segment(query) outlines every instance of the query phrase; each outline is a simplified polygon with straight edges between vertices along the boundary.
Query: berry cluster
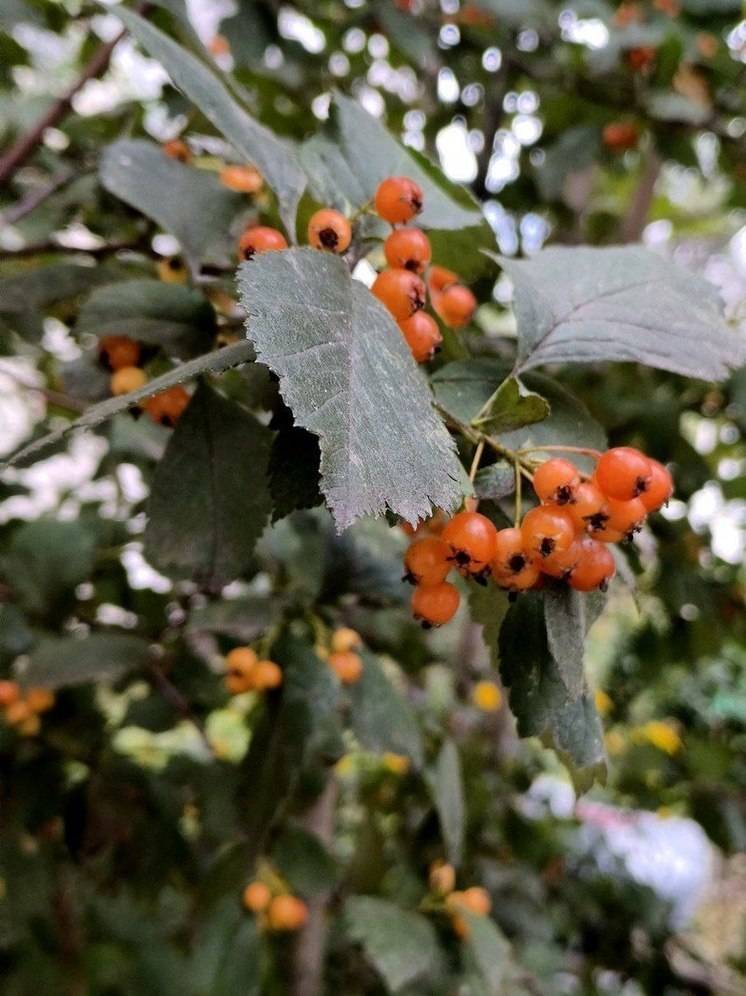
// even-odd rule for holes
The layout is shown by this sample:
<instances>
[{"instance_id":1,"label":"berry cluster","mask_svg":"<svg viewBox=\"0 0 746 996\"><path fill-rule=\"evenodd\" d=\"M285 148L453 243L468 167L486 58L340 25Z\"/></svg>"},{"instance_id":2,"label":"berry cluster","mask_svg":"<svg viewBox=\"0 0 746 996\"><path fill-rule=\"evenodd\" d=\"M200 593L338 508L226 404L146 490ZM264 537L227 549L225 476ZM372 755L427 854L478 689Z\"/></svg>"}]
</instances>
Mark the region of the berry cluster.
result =
<instances>
[{"instance_id":1,"label":"berry cluster","mask_svg":"<svg viewBox=\"0 0 746 996\"><path fill-rule=\"evenodd\" d=\"M442 901L442 909L449 915L453 930L460 938L465 939L469 937L469 926L462 914L467 913L483 918L489 914L492 903L488 892L481 886L472 886L463 890L455 890L456 873L452 865L442 861L436 861L431 864L429 871L429 884L431 895L437 902L432 908L438 909Z\"/></svg>"},{"instance_id":2,"label":"berry cluster","mask_svg":"<svg viewBox=\"0 0 746 996\"><path fill-rule=\"evenodd\" d=\"M225 685L230 695L239 695L251 691L261 692L276 688L282 684L283 676L282 669L275 662L268 659L260 659L256 652L248 646L243 646L232 649L225 658Z\"/></svg>"},{"instance_id":3,"label":"berry cluster","mask_svg":"<svg viewBox=\"0 0 746 996\"><path fill-rule=\"evenodd\" d=\"M55 699L54 693L48 689L40 687L34 687L23 690L16 682L9 680L0 680L0 704L5 722L23 736L34 736L38 734L41 726L40 715L54 707Z\"/></svg>"},{"instance_id":4,"label":"berry cluster","mask_svg":"<svg viewBox=\"0 0 746 996\"><path fill-rule=\"evenodd\" d=\"M355 630L347 627L342 627L337 629L332 633L328 650L324 647L317 647L317 652L327 663L342 684L354 684L361 678L363 671L363 661L358 652L362 646L362 638Z\"/></svg>"},{"instance_id":5,"label":"berry cluster","mask_svg":"<svg viewBox=\"0 0 746 996\"><path fill-rule=\"evenodd\" d=\"M110 380L110 388L112 395L117 396L127 394L144 386L148 380L147 375L139 364L142 359L142 350L139 343L124 336L103 336L99 343L99 361L113 373ZM154 422L169 427L174 426L190 401L190 395L182 385L176 385L145 400L142 407Z\"/></svg>"},{"instance_id":6,"label":"berry cluster","mask_svg":"<svg viewBox=\"0 0 746 996\"><path fill-rule=\"evenodd\" d=\"M308 908L303 900L286 892L274 892L270 885L260 879L256 879L245 887L242 898L244 907L250 912L259 917L261 927L275 932L297 931L304 926L308 918Z\"/></svg>"},{"instance_id":7,"label":"berry cluster","mask_svg":"<svg viewBox=\"0 0 746 996\"><path fill-rule=\"evenodd\" d=\"M553 458L539 465L533 476L533 487L542 504L528 511L520 525L498 530L487 517L475 511L462 511L443 525L438 519L429 524L428 535L418 539L419 529L405 556L405 579L416 585L412 600L413 614L426 626L438 626L455 616L460 600L458 590L446 578L454 567L463 576L485 584L489 575L500 587L514 593L542 586L548 577L584 592L605 588L615 573L615 561L607 545L622 541L641 528L648 514L659 509L671 497L673 485L670 473L663 465L631 447L618 447L599 454L594 474L587 479L569 459Z\"/></svg>"}]
</instances>

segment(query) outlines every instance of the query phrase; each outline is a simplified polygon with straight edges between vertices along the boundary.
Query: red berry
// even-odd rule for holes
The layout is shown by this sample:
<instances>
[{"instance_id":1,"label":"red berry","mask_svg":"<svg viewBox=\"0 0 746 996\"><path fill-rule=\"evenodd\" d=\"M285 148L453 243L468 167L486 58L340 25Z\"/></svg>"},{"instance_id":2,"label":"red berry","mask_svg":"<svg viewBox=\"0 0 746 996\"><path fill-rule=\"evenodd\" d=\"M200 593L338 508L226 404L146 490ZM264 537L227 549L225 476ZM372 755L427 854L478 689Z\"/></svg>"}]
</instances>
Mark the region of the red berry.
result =
<instances>
[{"instance_id":1,"label":"red berry","mask_svg":"<svg viewBox=\"0 0 746 996\"><path fill-rule=\"evenodd\" d=\"M541 501L545 503L568 504L574 500L575 491L581 482L580 475L575 465L566 459L554 458L546 461L534 471L533 482L534 490Z\"/></svg>"},{"instance_id":2,"label":"red berry","mask_svg":"<svg viewBox=\"0 0 746 996\"><path fill-rule=\"evenodd\" d=\"M578 529L583 530L599 529L604 527L608 518L607 499L593 481L583 481L575 488L573 502L566 507Z\"/></svg>"},{"instance_id":3,"label":"red berry","mask_svg":"<svg viewBox=\"0 0 746 996\"><path fill-rule=\"evenodd\" d=\"M425 305L426 289L420 277L408 270L398 268L386 270L379 274L371 288L372 293L385 305L397 321L402 321L409 318Z\"/></svg>"},{"instance_id":4,"label":"red berry","mask_svg":"<svg viewBox=\"0 0 746 996\"><path fill-rule=\"evenodd\" d=\"M470 575L484 575L497 553L497 530L489 519L477 512L464 511L452 518L445 527L441 535L450 548L452 559L462 573Z\"/></svg>"},{"instance_id":5,"label":"red berry","mask_svg":"<svg viewBox=\"0 0 746 996\"><path fill-rule=\"evenodd\" d=\"M645 520L647 513L645 506L640 498L635 498L628 501L616 501L610 498L607 504L608 512L608 519L605 526L607 530L620 532L626 537L641 527ZM600 538L598 533L594 533L596 538Z\"/></svg>"},{"instance_id":6,"label":"red berry","mask_svg":"<svg viewBox=\"0 0 746 996\"><path fill-rule=\"evenodd\" d=\"M405 579L416 585L431 585L438 584L445 580L452 566L449 559L451 554L450 548L440 537L430 536L417 541L410 546L404 558L404 565L406 569Z\"/></svg>"},{"instance_id":7,"label":"red berry","mask_svg":"<svg viewBox=\"0 0 746 996\"><path fill-rule=\"evenodd\" d=\"M460 284L454 284L433 296L433 306L445 324L453 328L459 328L469 323L477 306L477 302L473 293L466 287Z\"/></svg>"},{"instance_id":8,"label":"red berry","mask_svg":"<svg viewBox=\"0 0 746 996\"><path fill-rule=\"evenodd\" d=\"M174 426L187 406L190 400L190 395L181 385L177 385L148 399L143 406L154 422L170 427Z\"/></svg>"},{"instance_id":9,"label":"red berry","mask_svg":"<svg viewBox=\"0 0 746 996\"><path fill-rule=\"evenodd\" d=\"M322 209L314 213L308 224L308 236L309 244L316 248L328 250L337 253L343 253L350 245L352 234L350 223L345 216L335 209Z\"/></svg>"},{"instance_id":10,"label":"red berry","mask_svg":"<svg viewBox=\"0 0 746 996\"><path fill-rule=\"evenodd\" d=\"M174 139L166 142L162 146L162 151L169 157L177 160L183 163L189 162L192 157L191 151L185 142L181 139Z\"/></svg>"},{"instance_id":11,"label":"red berry","mask_svg":"<svg viewBox=\"0 0 746 996\"><path fill-rule=\"evenodd\" d=\"M580 556L576 565L569 578L570 585L576 590L585 592L600 588L604 591L617 570L613 556L606 545L588 536L579 539Z\"/></svg>"},{"instance_id":12,"label":"red berry","mask_svg":"<svg viewBox=\"0 0 746 996\"><path fill-rule=\"evenodd\" d=\"M441 625L449 621L455 614L459 607L460 597L458 590L450 582L444 581L438 584L429 586L418 586L413 593L411 603L412 610L415 618L428 628Z\"/></svg>"},{"instance_id":13,"label":"red berry","mask_svg":"<svg viewBox=\"0 0 746 996\"><path fill-rule=\"evenodd\" d=\"M671 497L674 489L672 476L666 467L657 461L649 459L651 474L647 489L640 495L640 499L648 512L658 511Z\"/></svg>"},{"instance_id":14,"label":"red berry","mask_svg":"<svg viewBox=\"0 0 746 996\"><path fill-rule=\"evenodd\" d=\"M399 322L399 326L406 341L415 359L419 363L429 361L442 343L442 336L435 320L421 309L409 318Z\"/></svg>"},{"instance_id":15,"label":"red berry","mask_svg":"<svg viewBox=\"0 0 746 996\"><path fill-rule=\"evenodd\" d=\"M431 248L429 240L423 231L417 228L403 228L392 231L384 243L384 253L389 266L396 268L403 268L421 275L431 260Z\"/></svg>"},{"instance_id":16,"label":"red berry","mask_svg":"<svg viewBox=\"0 0 746 996\"><path fill-rule=\"evenodd\" d=\"M279 230L266 226L256 226L246 229L239 239L238 248L238 254L240 259L250 260L258 253L281 250L288 248L287 240Z\"/></svg>"},{"instance_id":17,"label":"red berry","mask_svg":"<svg viewBox=\"0 0 746 996\"><path fill-rule=\"evenodd\" d=\"M423 202L423 193L418 184L406 177L392 176L382 181L377 188L374 200L376 213L384 220L392 224L404 223L410 221L422 210Z\"/></svg>"},{"instance_id":18,"label":"red berry","mask_svg":"<svg viewBox=\"0 0 746 996\"><path fill-rule=\"evenodd\" d=\"M599 458L595 473L595 481L602 492L610 498L620 501L625 501L638 497L646 490L651 476L650 460L640 451L630 447L616 447L607 451Z\"/></svg>"},{"instance_id":19,"label":"red berry","mask_svg":"<svg viewBox=\"0 0 746 996\"><path fill-rule=\"evenodd\" d=\"M602 135L604 145L613 152L622 152L636 147L639 140L639 128L634 122L613 122L606 125L603 130Z\"/></svg>"},{"instance_id":20,"label":"red berry","mask_svg":"<svg viewBox=\"0 0 746 996\"><path fill-rule=\"evenodd\" d=\"M521 529L525 549L533 557L545 558L552 554L566 551L571 545L575 537L575 527L572 519L566 510L557 506L545 505L531 509L525 516Z\"/></svg>"},{"instance_id":21,"label":"red berry","mask_svg":"<svg viewBox=\"0 0 746 996\"><path fill-rule=\"evenodd\" d=\"M141 352L139 343L124 336L103 336L99 343L99 357L106 366L113 371L128 367L137 366Z\"/></svg>"}]
</instances>

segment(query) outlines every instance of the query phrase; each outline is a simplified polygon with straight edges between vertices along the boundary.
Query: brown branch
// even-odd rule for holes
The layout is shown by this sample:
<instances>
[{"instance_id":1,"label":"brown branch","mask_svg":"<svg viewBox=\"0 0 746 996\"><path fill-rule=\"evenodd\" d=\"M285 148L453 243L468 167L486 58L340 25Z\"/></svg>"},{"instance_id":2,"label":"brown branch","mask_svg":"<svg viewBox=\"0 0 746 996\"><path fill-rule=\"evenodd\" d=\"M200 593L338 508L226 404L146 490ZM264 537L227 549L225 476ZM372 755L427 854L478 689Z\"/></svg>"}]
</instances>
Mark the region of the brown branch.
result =
<instances>
[{"instance_id":1,"label":"brown branch","mask_svg":"<svg viewBox=\"0 0 746 996\"><path fill-rule=\"evenodd\" d=\"M14 144L0 159L0 187L6 185L12 178L18 169L26 162L43 139L46 129L56 126L69 112L74 97L88 81L101 75L108 67L113 51L126 32L122 31L112 40L103 44L98 48L84 68L78 78L63 95L58 98L29 130L20 136ZM143 3L137 9L139 14L146 14L151 3Z\"/></svg>"},{"instance_id":2,"label":"brown branch","mask_svg":"<svg viewBox=\"0 0 746 996\"><path fill-rule=\"evenodd\" d=\"M647 223L656 185L662 166L662 161L656 151L651 148L646 154L640 179L620 226L620 242L625 243L633 243L639 241Z\"/></svg>"},{"instance_id":3,"label":"brown branch","mask_svg":"<svg viewBox=\"0 0 746 996\"><path fill-rule=\"evenodd\" d=\"M0 225L10 225L14 224L32 212L57 192L85 173L81 172L70 171L53 178L46 186L41 186L33 189L24 197L6 209L4 213L0 214Z\"/></svg>"}]
</instances>

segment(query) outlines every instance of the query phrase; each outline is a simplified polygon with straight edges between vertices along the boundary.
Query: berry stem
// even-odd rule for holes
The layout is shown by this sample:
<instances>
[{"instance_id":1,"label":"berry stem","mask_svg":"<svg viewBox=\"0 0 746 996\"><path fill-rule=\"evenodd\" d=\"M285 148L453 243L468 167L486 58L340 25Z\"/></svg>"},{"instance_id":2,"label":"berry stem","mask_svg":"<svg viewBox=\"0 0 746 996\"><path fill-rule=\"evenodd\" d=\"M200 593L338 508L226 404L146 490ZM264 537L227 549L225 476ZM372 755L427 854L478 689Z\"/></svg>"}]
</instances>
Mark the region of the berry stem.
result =
<instances>
[{"instance_id":1,"label":"berry stem","mask_svg":"<svg viewBox=\"0 0 746 996\"><path fill-rule=\"evenodd\" d=\"M601 452L593 448L558 445L543 445L519 449L515 453L520 456L538 452L563 452L574 453L591 457L597 461L601 456Z\"/></svg>"},{"instance_id":2,"label":"berry stem","mask_svg":"<svg viewBox=\"0 0 746 996\"><path fill-rule=\"evenodd\" d=\"M469 473L469 480L473 483L475 477L479 467L485 446L485 441L483 437L478 443L474 455Z\"/></svg>"},{"instance_id":3,"label":"berry stem","mask_svg":"<svg viewBox=\"0 0 746 996\"><path fill-rule=\"evenodd\" d=\"M516 528L520 527L522 512L522 469L518 460L514 460L515 484L515 506L514 523Z\"/></svg>"}]
</instances>

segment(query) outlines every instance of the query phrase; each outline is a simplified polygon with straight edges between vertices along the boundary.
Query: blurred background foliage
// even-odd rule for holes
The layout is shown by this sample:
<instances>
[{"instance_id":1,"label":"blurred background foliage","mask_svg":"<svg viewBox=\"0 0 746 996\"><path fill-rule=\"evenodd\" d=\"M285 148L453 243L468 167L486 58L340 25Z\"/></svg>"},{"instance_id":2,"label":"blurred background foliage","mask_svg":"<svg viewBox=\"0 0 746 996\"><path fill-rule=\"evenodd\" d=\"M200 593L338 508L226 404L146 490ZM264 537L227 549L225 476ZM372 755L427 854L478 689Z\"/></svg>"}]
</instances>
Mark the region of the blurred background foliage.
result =
<instances>
[{"instance_id":1,"label":"blurred background foliage","mask_svg":"<svg viewBox=\"0 0 746 996\"><path fill-rule=\"evenodd\" d=\"M322 509L295 511L265 532L246 575L215 599L189 582L172 583L147 564L142 554L145 499L169 431L124 414L32 469L7 471L0 482L0 665L6 678L18 656L44 644L40 659L79 669L81 684L60 689L38 737L24 737L0 723L0 973L4 994L345 993L738 994L746 988L746 632L744 558L746 539L746 370L718 387L627 364L562 371L614 443L637 445L675 468L677 497L633 546L636 590L619 583L589 639L588 658L610 759L608 780L578 801L560 763L536 741L519 741L477 628L464 611L458 625L426 635L411 622L399 574L404 538L383 523L364 523L338 537ZM200 38L264 124L297 142L322 127L334 91L349 95L478 197L501 254L532 254L545 244L642 242L706 276L720 289L730 321L746 321L746 23L739 0L566 0L365 0L193 2L158 0L150 20L190 45ZM84 294L124 278L158 279L179 244L102 187L96 173L102 148L122 136L167 140L186 133L208 166L228 153L212 127L167 81L161 68L125 38L103 77L89 80L0 199L0 441L6 454L72 405L105 397L108 379L95 364L94 334L79 313ZM113 15L84 0L0 0L0 144L8 147L76 77L98 46L119 30ZM299 895L328 909L327 955L319 983L308 943L260 932L239 901L252 862L259 856ZM223 654L280 624L286 633L272 651L297 682L281 707L251 694L229 700L220 681ZM461 885L483 884L492 896L494 933L458 941L442 913L427 913L428 866L443 857L457 864ZM359 630L370 652L369 687L344 695L344 724L327 687L313 687L312 645L341 623ZM216 280L186 314L174 356L191 357L232 328L232 277L219 268L232 249L232 232L217 231ZM464 342L502 356L512 333L509 280L481 271L473 285L483 305ZM259 409L276 408L275 388L263 369L252 366L224 375L224 393ZM265 193L236 205L236 232L250 216L276 221L275 204ZM75 638L92 630L105 635L87 663ZM616 147L609 125L633 126L630 148ZM111 681L85 684L104 658ZM460 748L455 774L443 753L452 741ZM56 189L24 214L17 210L51 185ZM154 644L160 649L155 665L135 666ZM265 733L273 721L287 733L280 745ZM446 343L443 361L462 355L456 341ZM398 920L424 904L421 921ZM463 799L464 819L448 820Z\"/></svg>"}]
</instances>

